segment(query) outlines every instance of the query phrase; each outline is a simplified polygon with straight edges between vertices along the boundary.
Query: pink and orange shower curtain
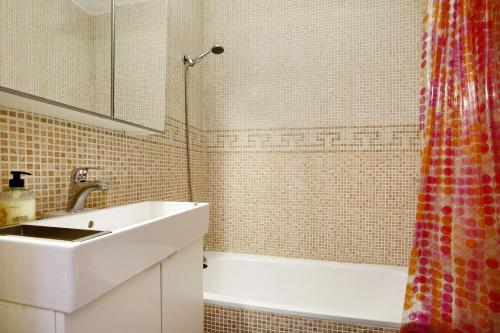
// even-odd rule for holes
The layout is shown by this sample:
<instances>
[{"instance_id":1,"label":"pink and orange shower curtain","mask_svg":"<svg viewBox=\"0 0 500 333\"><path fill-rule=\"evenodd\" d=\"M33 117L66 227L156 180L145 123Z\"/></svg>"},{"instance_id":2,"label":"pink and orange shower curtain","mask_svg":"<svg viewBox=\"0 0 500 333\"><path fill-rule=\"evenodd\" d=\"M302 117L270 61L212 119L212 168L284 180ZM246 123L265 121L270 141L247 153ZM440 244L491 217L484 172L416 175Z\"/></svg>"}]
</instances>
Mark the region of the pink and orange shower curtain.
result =
<instances>
[{"instance_id":1,"label":"pink and orange shower curtain","mask_svg":"<svg viewBox=\"0 0 500 333\"><path fill-rule=\"evenodd\" d=\"M464 333L500 333L500 67L500 0L425 0L425 6L421 61L422 81L420 92L420 119L422 145L421 156L421 183L417 208L415 238L411 256L401 332Z\"/></svg>"}]
</instances>

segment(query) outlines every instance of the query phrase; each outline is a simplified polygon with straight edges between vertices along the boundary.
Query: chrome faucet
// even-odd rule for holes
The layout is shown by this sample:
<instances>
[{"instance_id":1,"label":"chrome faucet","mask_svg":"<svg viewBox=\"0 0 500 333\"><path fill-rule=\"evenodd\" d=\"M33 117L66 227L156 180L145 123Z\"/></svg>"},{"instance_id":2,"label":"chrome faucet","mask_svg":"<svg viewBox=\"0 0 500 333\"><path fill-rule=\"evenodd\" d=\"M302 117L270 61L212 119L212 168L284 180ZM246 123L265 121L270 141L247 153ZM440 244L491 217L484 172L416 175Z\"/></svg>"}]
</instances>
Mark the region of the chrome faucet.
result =
<instances>
[{"instance_id":1,"label":"chrome faucet","mask_svg":"<svg viewBox=\"0 0 500 333\"><path fill-rule=\"evenodd\" d=\"M207 251L208 251L208 246L204 245L206 246L203 246L203 267L202 265L203 269L204 269L208 267L208 262L204 252Z\"/></svg>"},{"instance_id":2,"label":"chrome faucet","mask_svg":"<svg viewBox=\"0 0 500 333\"><path fill-rule=\"evenodd\" d=\"M87 181L87 174L90 169L100 170L100 167L81 167L73 169L71 176L70 183L70 187L68 197L67 212L77 212L83 210L84 205L86 200L88 196L91 192L96 191L106 192L108 189L108 185L100 181Z\"/></svg>"}]
</instances>

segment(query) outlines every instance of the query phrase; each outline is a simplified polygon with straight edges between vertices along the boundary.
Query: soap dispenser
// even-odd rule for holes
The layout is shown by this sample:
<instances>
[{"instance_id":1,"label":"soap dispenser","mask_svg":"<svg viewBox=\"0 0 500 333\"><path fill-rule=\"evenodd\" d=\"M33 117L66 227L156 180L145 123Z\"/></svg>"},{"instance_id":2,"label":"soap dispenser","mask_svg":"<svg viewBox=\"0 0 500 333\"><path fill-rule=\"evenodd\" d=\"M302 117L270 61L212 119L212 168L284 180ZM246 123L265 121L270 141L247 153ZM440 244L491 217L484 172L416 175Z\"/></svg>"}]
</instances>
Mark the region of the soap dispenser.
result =
<instances>
[{"instance_id":1,"label":"soap dispenser","mask_svg":"<svg viewBox=\"0 0 500 333\"><path fill-rule=\"evenodd\" d=\"M12 179L9 180L9 189L1 193L0 194L0 226L11 225L31 221L36 219L36 206L34 193L25 187L24 181L21 177L21 175L31 175L30 173L19 171L11 171Z\"/></svg>"}]
</instances>

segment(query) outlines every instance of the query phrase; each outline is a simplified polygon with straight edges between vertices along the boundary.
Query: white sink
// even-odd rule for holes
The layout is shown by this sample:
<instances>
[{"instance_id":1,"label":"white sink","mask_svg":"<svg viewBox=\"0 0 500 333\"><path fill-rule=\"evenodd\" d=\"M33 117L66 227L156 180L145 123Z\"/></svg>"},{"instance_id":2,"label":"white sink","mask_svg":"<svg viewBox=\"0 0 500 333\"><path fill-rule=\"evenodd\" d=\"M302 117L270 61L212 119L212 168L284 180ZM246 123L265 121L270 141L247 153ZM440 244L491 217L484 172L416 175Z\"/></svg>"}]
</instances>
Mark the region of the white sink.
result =
<instances>
[{"instance_id":1,"label":"white sink","mask_svg":"<svg viewBox=\"0 0 500 333\"><path fill-rule=\"evenodd\" d=\"M135 275L156 264L175 252L201 238L208 230L208 205L176 202L148 201L139 203L37 221L28 224L81 229L89 229L89 221L93 221L92 229L111 232L111 233L81 242L74 242L17 236L0 236L0 300L8 301L68 313L72 313Z\"/></svg>"}]
</instances>

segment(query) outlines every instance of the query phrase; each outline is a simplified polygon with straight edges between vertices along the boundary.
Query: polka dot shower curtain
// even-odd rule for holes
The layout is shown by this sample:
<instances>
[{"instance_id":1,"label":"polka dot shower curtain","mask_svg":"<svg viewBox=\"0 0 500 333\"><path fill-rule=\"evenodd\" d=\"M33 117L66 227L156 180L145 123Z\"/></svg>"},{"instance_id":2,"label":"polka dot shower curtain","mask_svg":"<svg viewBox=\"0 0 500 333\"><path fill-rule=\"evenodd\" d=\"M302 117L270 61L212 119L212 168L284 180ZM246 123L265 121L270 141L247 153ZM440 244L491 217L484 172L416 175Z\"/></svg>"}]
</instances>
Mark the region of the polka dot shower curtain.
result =
<instances>
[{"instance_id":1,"label":"polka dot shower curtain","mask_svg":"<svg viewBox=\"0 0 500 333\"><path fill-rule=\"evenodd\" d=\"M417 208L415 238L410 261L409 276L404 305L402 332L465 333L479 332L500 333L500 67L500 0L426 0L425 6L421 61L422 85L420 90L421 168L421 183Z\"/></svg>"}]
</instances>

